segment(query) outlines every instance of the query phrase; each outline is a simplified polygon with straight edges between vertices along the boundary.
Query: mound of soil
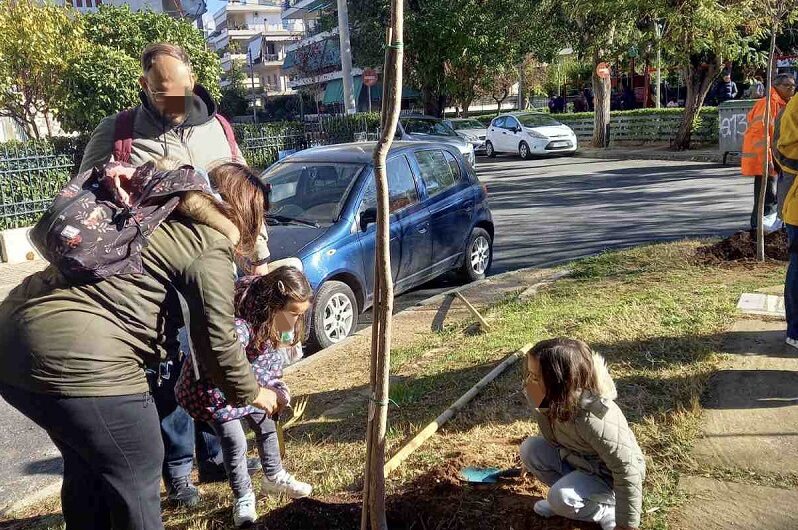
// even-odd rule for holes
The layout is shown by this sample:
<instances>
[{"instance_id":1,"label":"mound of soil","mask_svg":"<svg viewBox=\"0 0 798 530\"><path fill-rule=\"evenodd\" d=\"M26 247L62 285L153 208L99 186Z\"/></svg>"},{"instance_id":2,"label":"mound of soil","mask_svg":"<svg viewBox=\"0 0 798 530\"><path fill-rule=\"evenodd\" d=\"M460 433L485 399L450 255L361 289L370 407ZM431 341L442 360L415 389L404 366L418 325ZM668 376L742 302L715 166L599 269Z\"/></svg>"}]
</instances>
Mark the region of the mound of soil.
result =
<instances>
[{"instance_id":1,"label":"mound of soil","mask_svg":"<svg viewBox=\"0 0 798 530\"><path fill-rule=\"evenodd\" d=\"M725 262L756 260L756 231L741 231L715 244L697 249L697 255L700 260L706 263L715 264ZM767 258L782 261L789 261L788 243L786 230L782 229L765 236L765 254Z\"/></svg>"},{"instance_id":2,"label":"mound of soil","mask_svg":"<svg viewBox=\"0 0 798 530\"><path fill-rule=\"evenodd\" d=\"M492 485L469 485L458 479L461 462L450 462L419 477L408 485L403 492L387 498L387 511L388 525L391 530L452 529L506 529L511 528L529 530L593 530L599 526L559 518L543 519L534 513L533 504L544 496L543 486L530 475L524 477L507 479ZM351 495L347 497L336 497L305 499L293 502L264 516L259 522L257 528L286 530L291 529L324 528L330 530L358 530L360 523L361 504L358 496Z\"/></svg>"}]
</instances>

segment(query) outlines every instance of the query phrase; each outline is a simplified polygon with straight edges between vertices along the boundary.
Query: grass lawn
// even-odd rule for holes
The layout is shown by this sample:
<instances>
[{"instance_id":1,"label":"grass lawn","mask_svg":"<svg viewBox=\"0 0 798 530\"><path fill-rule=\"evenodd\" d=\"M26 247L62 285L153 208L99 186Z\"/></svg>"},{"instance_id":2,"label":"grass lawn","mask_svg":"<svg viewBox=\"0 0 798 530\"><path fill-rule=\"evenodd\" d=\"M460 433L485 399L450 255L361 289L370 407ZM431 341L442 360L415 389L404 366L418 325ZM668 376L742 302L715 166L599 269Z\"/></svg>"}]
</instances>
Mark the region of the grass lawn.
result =
<instances>
[{"instance_id":1,"label":"grass lawn","mask_svg":"<svg viewBox=\"0 0 798 530\"><path fill-rule=\"evenodd\" d=\"M689 449L698 432L700 408L698 400L706 381L721 360L724 332L737 316L735 306L739 293L781 284L785 265L778 263L705 266L692 259L699 242L679 242L608 253L570 264L573 274L523 302L516 296L500 301L485 312L493 330L485 335L472 333L466 322L426 336L419 342L394 349L392 360L392 401L389 416L389 454L452 403L505 356L523 344L558 335L581 338L606 357L619 392L618 403L625 412L648 459L643 529L667 529L668 511L681 501L675 489L680 472L690 469ZM517 447L523 439L538 430L529 419L520 389L520 363L500 377L388 478L390 528L522 528L559 529L598 528L560 519L540 520L530 507L546 490L529 476L509 480L495 486L475 488L459 484L456 471L463 465L518 466ZM313 388L288 378L295 395L308 395L310 403L305 419L289 432L286 466L300 478L315 484L314 499L289 503L279 499L261 499L259 528L353 528L359 524L359 494L363 463L366 404L363 387L325 389L315 382ZM194 530L231 528L229 488L224 484L202 486L203 502L196 510L165 510L165 524L168 529ZM14 515L29 528L59 528L57 499ZM335 412L313 409L314 401L331 401L342 403Z\"/></svg>"}]
</instances>

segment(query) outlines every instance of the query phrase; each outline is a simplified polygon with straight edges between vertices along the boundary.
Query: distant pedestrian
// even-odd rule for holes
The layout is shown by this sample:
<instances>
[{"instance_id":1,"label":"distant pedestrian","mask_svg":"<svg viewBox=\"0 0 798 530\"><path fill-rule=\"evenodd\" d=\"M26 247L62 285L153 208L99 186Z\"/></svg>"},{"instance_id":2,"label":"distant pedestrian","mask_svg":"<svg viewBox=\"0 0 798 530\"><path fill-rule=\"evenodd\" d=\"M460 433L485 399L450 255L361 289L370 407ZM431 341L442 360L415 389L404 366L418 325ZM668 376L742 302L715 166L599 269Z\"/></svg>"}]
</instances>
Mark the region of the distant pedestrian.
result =
<instances>
[{"instance_id":1,"label":"distant pedestrian","mask_svg":"<svg viewBox=\"0 0 798 530\"><path fill-rule=\"evenodd\" d=\"M738 95L738 91L736 83L732 81L730 73L726 72L723 76L721 81L716 84L714 93L717 104L720 104L726 101L736 99Z\"/></svg>"},{"instance_id":2,"label":"distant pedestrian","mask_svg":"<svg viewBox=\"0 0 798 530\"><path fill-rule=\"evenodd\" d=\"M583 94L585 98L587 104L587 108L590 112L594 111L594 95L592 90L590 86L586 85L583 89Z\"/></svg>"},{"instance_id":3,"label":"distant pedestrian","mask_svg":"<svg viewBox=\"0 0 798 530\"><path fill-rule=\"evenodd\" d=\"M770 170L766 184L764 212L767 227L773 223L777 214L776 177L778 173L772 162L772 152L766 152L766 135L772 139L774 135L776 120L792 97L795 90L795 81L790 75L780 74L774 78L770 96L770 129L765 131L765 120L767 104L767 100L763 98L756 102L747 117L748 126L743 138L741 161L741 173L745 176L754 177L754 204L750 219L751 230L756 230L758 223L758 207L761 188L763 184L764 164L766 155L771 161Z\"/></svg>"},{"instance_id":4,"label":"distant pedestrian","mask_svg":"<svg viewBox=\"0 0 798 530\"><path fill-rule=\"evenodd\" d=\"M644 456L623 413L615 402L617 391L603 358L594 352L583 341L564 338L555 338L537 343L525 358L525 377L523 390L538 424L540 435L525 439L520 448L521 461L524 467L550 488L546 499L535 503L534 512L546 518L556 515L579 521L598 524L604 530L626 530L639 528L641 518L645 469Z\"/></svg>"},{"instance_id":5,"label":"distant pedestrian","mask_svg":"<svg viewBox=\"0 0 798 530\"><path fill-rule=\"evenodd\" d=\"M668 102L666 106L668 108L674 108L679 107L678 101L677 101L675 97L672 97Z\"/></svg>"},{"instance_id":6,"label":"distant pedestrian","mask_svg":"<svg viewBox=\"0 0 798 530\"><path fill-rule=\"evenodd\" d=\"M787 269L784 292L787 327L786 343L798 349L798 199L796 195L795 183L798 176L798 97L793 96L778 119L775 127L773 153L780 170L777 193L780 215L786 226L790 253L790 261ZM790 85L787 90L795 91L795 79L788 75Z\"/></svg>"},{"instance_id":7,"label":"distant pedestrian","mask_svg":"<svg viewBox=\"0 0 798 530\"><path fill-rule=\"evenodd\" d=\"M750 99L756 99L763 98L765 91L765 87L761 76L756 76L752 81L746 96Z\"/></svg>"}]
</instances>

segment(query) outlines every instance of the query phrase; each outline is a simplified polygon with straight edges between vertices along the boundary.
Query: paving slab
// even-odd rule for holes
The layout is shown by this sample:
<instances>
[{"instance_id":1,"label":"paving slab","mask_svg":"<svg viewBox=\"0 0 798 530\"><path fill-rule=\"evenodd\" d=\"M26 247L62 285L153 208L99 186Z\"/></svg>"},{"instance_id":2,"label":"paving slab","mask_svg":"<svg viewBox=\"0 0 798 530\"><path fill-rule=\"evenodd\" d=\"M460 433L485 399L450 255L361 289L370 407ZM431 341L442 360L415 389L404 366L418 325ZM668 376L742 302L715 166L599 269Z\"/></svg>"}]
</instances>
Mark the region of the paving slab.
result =
<instances>
[{"instance_id":1,"label":"paving slab","mask_svg":"<svg viewBox=\"0 0 798 530\"><path fill-rule=\"evenodd\" d=\"M798 491L718 481L713 479L691 476L684 476L680 479L679 488L689 496L688 500L672 521L670 528L677 530L728 530L732 529L781 530L798 529L798 512L795 508L798 503Z\"/></svg>"},{"instance_id":2,"label":"paving slab","mask_svg":"<svg viewBox=\"0 0 798 530\"><path fill-rule=\"evenodd\" d=\"M721 467L750 469L765 472L798 471L798 364L798 350L784 344L784 323L755 320L744 320L736 323L727 335L724 350L733 354L728 363L711 378L707 395L702 399L703 415L702 436L695 443L693 453L698 462Z\"/></svg>"},{"instance_id":3,"label":"paving slab","mask_svg":"<svg viewBox=\"0 0 798 530\"><path fill-rule=\"evenodd\" d=\"M743 293L740 297L737 306L743 313L757 315L761 315L785 318L785 304L784 297L772 294L762 293Z\"/></svg>"}]
</instances>

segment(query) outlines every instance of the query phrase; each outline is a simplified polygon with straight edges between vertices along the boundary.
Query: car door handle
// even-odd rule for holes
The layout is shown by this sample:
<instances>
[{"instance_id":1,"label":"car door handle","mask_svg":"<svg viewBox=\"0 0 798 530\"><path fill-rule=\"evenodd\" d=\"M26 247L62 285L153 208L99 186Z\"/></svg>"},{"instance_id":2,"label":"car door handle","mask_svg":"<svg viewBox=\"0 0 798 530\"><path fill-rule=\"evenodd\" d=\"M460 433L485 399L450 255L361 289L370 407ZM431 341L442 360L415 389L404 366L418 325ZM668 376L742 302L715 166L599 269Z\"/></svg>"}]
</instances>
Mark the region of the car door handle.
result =
<instances>
[{"instance_id":1,"label":"car door handle","mask_svg":"<svg viewBox=\"0 0 798 530\"><path fill-rule=\"evenodd\" d=\"M424 224L420 225L417 225L416 230L417 228L417 232L421 234L425 234L426 233L428 229L428 225Z\"/></svg>"},{"instance_id":2,"label":"car door handle","mask_svg":"<svg viewBox=\"0 0 798 530\"><path fill-rule=\"evenodd\" d=\"M505 131L504 131L501 133L505 135L508 133Z\"/></svg>"}]
</instances>

